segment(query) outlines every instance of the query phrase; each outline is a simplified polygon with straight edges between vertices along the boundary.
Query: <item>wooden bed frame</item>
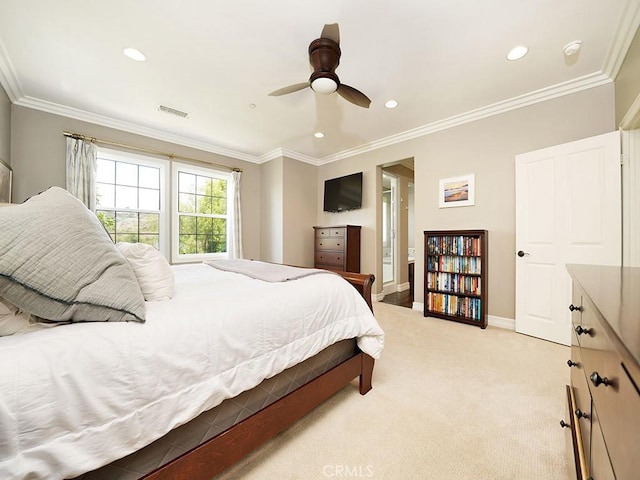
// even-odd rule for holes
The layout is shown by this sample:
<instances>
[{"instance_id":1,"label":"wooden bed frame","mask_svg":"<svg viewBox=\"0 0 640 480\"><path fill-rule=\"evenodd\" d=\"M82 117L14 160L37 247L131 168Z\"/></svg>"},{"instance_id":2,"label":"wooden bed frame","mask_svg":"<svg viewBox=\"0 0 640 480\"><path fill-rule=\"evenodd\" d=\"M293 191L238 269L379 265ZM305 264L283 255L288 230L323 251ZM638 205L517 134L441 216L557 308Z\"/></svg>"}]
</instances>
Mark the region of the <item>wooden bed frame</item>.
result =
<instances>
[{"instance_id":1,"label":"wooden bed frame","mask_svg":"<svg viewBox=\"0 0 640 480\"><path fill-rule=\"evenodd\" d=\"M371 390L374 359L363 352L358 353L318 377L188 452L141 478L148 480L209 480L234 464L332 396L359 376L359 392L363 395ZM372 311L371 290L375 279L374 275L345 272L337 272L353 285L363 296Z\"/></svg>"}]
</instances>

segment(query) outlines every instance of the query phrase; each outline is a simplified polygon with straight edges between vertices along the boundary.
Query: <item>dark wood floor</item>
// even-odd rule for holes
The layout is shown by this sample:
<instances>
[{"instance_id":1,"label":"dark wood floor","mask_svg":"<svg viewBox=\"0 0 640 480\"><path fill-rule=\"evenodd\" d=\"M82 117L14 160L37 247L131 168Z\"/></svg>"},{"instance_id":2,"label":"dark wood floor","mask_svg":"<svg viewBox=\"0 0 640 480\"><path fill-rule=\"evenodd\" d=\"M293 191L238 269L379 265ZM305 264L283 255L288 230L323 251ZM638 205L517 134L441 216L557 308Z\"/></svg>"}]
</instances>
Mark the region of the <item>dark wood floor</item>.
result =
<instances>
[{"instance_id":1,"label":"dark wood floor","mask_svg":"<svg viewBox=\"0 0 640 480\"><path fill-rule=\"evenodd\" d=\"M383 303L385 303L405 307L412 308L413 304L413 296L410 290L406 290L406 291L389 294L384 296Z\"/></svg>"}]
</instances>

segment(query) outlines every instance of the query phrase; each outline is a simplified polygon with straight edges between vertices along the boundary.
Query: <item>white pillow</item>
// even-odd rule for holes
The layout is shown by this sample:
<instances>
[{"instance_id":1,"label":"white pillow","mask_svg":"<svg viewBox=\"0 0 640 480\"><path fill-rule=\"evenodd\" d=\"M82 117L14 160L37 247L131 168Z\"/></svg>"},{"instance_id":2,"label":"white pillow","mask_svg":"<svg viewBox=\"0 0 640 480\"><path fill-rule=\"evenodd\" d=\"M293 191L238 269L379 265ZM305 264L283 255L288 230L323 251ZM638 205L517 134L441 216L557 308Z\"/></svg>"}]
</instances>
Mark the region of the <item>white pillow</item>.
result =
<instances>
[{"instance_id":1,"label":"white pillow","mask_svg":"<svg viewBox=\"0 0 640 480\"><path fill-rule=\"evenodd\" d=\"M152 246L140 243L134 243L120 242L115 245L128 261L134 272L141 290L146 301L168 300L174 295L174 275L169 264L162 254Z\"/></svg>"},{"instance_id":2,"label":"white pillow","mask_svg":"<svg viewBox=\"0 0 640 480\"><path fill-rule=\"evenodd\" d=\"M23 312L6 300L0 298L0 337L31 332L34 331L49 327L48 324L30 322L31 315L25 312ZM51 324L52 326L56 324Z\"/></svg>"}]
</instances>

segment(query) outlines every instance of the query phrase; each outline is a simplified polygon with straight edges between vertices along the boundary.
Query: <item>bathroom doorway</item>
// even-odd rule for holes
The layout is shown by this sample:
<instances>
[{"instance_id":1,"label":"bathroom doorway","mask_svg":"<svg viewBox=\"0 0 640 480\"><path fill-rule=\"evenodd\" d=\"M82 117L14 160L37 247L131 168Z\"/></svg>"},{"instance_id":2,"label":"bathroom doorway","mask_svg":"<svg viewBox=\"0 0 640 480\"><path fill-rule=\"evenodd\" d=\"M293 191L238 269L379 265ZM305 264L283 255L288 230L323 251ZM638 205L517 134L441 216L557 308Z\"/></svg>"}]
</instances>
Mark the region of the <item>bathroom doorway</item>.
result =
<instances>
[{"instance_id":1,"label":"bathroom doorway","mask_svg":"<svg viewBox=\"0 0 640 480\"><path fill-rule=\"evenodd\" d=\"M383 294L395 293L397 289L397 255L398 251L397 242L397 228L398 216L397 207L398 181L396 177L386 172L383 172L382 193L382 246L383 256L382 260L383 272Z\"/></svg>"},{"instance_id":2,"label":"bathroom doorway","mask_svg":"<svg viewBox=\"0 0 640 480\"><path fill-rule=\"evenodd\" d=\"M406 159L381 166L381 191L379 199L381 216L378 225L379 239L381 247L378 259L379 271L382 275L382 283L381 301L413 308L413 286L414 282L413 265L415 253L414 204L414 178L413 159Z\"/></svg>"}]
</instances>

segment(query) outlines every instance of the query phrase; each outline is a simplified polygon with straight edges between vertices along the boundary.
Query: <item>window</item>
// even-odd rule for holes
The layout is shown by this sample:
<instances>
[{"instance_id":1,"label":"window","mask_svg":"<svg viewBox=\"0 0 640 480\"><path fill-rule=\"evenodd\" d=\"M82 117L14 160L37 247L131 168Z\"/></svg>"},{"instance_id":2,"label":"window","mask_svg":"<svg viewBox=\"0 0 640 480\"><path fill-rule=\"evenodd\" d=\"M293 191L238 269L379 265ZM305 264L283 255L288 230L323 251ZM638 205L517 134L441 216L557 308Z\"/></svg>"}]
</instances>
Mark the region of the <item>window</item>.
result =
<instances>
[{"instance_id":1,"label":"window","mask_svg":"<svg viewBox=\"0 0 640 480\"><path fill-rule=\"evenodd\" d=\"M167 247L166 232L167 226L165 208L165 197L167 193L165 175L167 161L153 160L131 154L112 153L99 148L97 159L96 186L96 214L114 242L138 242L151 245L166 254Z\"/></svg>"},{"instance_id":2,"label":"window","mask_svg":"<svg viewBox=\"0 0 640 480\"><path fill-rule=\"evenodd\" d=\"M174 229L174 236L178 241L174 243L173 254L174 261L186 261L215 256L227 256L228 246L228 230L227 226L229 202L230 177L228 173L182 164L174 163L173 169L174 191L177 192L173 217Z\"/></svg>"},{"instance_id":3,"label":"window","mask_svg":"<svg viewBox=\"0 0 640 480\"><path fill-rule=\"evenodd\" d=\"M231 174L202 167L172 162L172 183L167 182L169 162L163 160L132 154L98 149L96 184L96 214L114 242L139 242L154 246L173 262L199 261L211 257L227 257L229 241L228 218L231 199Z\"/></svg>"}]
</instances>

